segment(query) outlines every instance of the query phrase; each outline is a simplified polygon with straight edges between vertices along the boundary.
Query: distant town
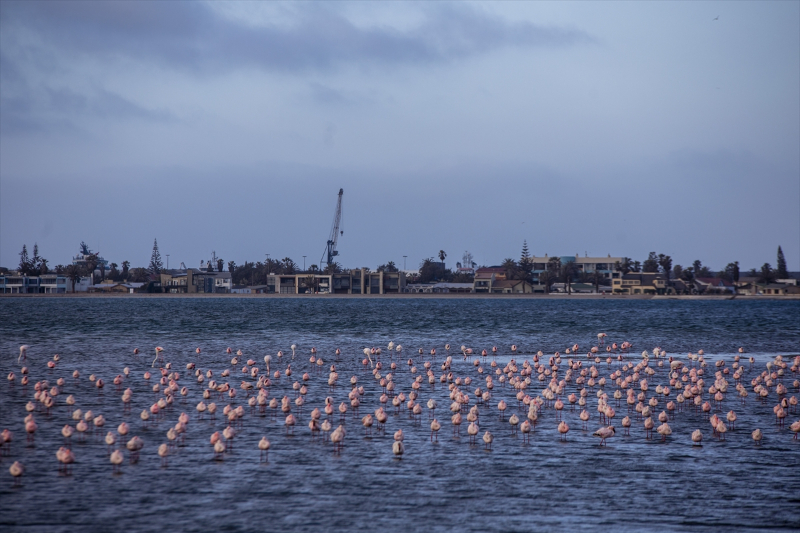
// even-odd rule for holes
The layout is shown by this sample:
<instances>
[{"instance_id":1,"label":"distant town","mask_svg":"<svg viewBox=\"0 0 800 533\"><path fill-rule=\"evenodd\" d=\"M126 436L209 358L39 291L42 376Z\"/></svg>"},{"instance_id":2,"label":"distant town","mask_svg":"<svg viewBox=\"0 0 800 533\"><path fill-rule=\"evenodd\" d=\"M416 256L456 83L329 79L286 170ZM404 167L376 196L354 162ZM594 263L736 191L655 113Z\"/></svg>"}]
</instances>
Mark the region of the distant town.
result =
<instances>
[{"instance_id":1,"label":"distant town","mask_svg":"<svg viewBox=\"0 0 800 533\"><path fill-rule=\"evenodd\" d=\"M800 294L800 272L788 272L783 251L778 246L775 267L766 262L761 268L740 273L739 262L732 262L719 271L711 269L698 260L687 266L674 264L670 256L652 252L642 262L628 257L593 257L576 255L556 256L531 256L524 241L519 259L507 258L497 265L477 265L469 252L465 252L452 269L447 266L447 253L443 250L422 262L417 269L400 269L391 260L373 270L369 268L345 268L328 256L328 264L321 268L315 264L303 269L288 257L238 265L212 254L208 261L202 259L198 267L188 267L182 262L177 270L165 267L155 240L149 266L131 268L130 261L109 262L83 242L69 264L50 267L48 260L41 256L36 243L31 252L23 245L18 266L15 270L0 267L0 294L132 293L281 294L396 294L400 293L505 294L711 295L752 295L783 296Z\"/></svg>"}]
</instances>

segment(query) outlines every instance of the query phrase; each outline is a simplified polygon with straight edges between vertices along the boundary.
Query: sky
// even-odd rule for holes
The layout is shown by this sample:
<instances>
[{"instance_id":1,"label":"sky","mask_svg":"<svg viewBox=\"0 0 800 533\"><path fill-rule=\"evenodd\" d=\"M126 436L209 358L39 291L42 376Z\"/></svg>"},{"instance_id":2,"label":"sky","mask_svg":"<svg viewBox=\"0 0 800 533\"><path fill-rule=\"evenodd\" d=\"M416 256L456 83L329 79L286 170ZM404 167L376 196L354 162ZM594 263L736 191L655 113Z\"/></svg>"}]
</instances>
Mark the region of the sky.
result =
<instances>
[{"instance_id":1,"label":"sky","mask_svg":"<svg viewBox=\"0 0 800 533\"><path fill-rule=\"evenodd\" d=\"M83 240L109 261L146 267L156 237L165 263L195 266L212 255L239 263L290 256L299 264L319 264L330 232L339 188L344 189L339 262L346 267L374 267L391 260L410 269L444 249L449 268L469 249L478 264L491 265L519 255L524 240L533 255L627 256L643 261L652 250L686 266L696 259L717 270L736 260L744 270L774 261L780 244L791 270L800 270L800 2L318 2L22 2L0 1L0 266L15 268L22 245L38 248L51 265L68 264Z\"/></svg>"}]
</instances>

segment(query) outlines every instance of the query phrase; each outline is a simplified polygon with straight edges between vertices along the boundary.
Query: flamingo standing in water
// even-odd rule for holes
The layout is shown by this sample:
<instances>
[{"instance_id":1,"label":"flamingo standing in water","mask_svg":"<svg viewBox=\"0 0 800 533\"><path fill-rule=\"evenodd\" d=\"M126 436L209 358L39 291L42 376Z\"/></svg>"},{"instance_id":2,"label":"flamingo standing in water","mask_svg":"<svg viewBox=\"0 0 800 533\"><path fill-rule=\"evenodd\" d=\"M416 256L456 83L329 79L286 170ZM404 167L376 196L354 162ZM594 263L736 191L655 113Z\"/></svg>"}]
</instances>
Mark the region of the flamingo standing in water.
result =
<instances>
[{"instance_id":1,"label":"flamingo standing in water","mask_svg":"<svg viewBox=\"0 0 800 533\"><path fill-rule=\"evenodd\" d=\"M608 427L603 427L594 432L593 436L599 437L601 440L601 446L606 446L606 439L613 437L615 434L615 430L614 426L606 426Z\"/></svg>"},{"instance_id":2,"label":"flamingo standing in water","mask_svg":"<svg viewBox=\"0 0 800 533\"><path fill-rule=\"evenodd\" d=\"M21 482L21 478L24 473L24 468L23 464L16 460L9 468L9 473L13 476L14 480L14 485L19 486Z\"/></svg>"},{"instance_id":3,"label":"flamingo standing in water","mask_svg":"<svg viewBox=\"0 0 800 533\"><path fill-rule=\"evenodd\" d=\"M569 430L569 426L568 425L565 421L561 421L558 426L558 431L561 435L561 440L566 441L566 437Z\"/></svg>"},{"instance_id":4,"label":"flamingo standing in water","mask_svg":"<svg viewBox=\"0 0 800 533\"><path fill-rule=\"evenodd\" d=\"M261 461L268 461L268 452L270 448L270 442L265 436L259 441L258 446L261 452Z\"/></svg>"},{"instance_id":5,"label":"flamingo standing in water","mask_svg":"<svg viewBox=\"0 0 800 533\"><path fill-rule=\"evenodd\" d=\"M438 442L438 431L440 430L441 426L439 422L434 418L431 423L430 425L431 429L431 436L430 438L431 442Z\"/></svg>"},{"instance_id":6,"label":"flamingo standing in water","mask_svg":"<svg viewBox=\"0 0 800 533\"><path fill-rule=\"evenodd\" d=\"M30 348L29 345L21 345L20 348L20 354L18 358L18 364L22 361L26 361L27 359L27 350Z\"/></svg>"}]
</instances>

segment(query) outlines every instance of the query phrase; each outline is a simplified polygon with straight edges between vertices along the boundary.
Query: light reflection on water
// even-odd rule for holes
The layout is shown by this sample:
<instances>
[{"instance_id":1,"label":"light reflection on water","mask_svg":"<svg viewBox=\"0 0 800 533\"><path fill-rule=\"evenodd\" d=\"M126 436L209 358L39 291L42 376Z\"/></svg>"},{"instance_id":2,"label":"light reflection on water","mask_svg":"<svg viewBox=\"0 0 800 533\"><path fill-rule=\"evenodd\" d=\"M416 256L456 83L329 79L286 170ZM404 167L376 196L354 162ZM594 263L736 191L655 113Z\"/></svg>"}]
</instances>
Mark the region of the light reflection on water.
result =
<instances>
[{"instance_id":1,"label":"light reflection on water","mask_svg":"<svg viewBox=\"0 0 800 533\"><path fill-rule=\"evenodd\" d=\"M9 427L16 436L9 455L0 461L0 526L5 531L102 531L114 528L155 531L177 522L180 530L278 531L363 530L504 531L599 529L612 530L716 530L800 527L800 444L774 425L775 393L765 405L754 401L752 392L744 407L731 397L723 408L737 411L737 424L722 443L712 438L709 423L689 409L669 422L674 432L666 444L646 440L639 421L625 438L617 420L617 434L604 449L590 433L598 427L595 392L589 394L590 431L582 431L577 411L564 410L570 430L566 444L559 441L555 410L545 410L527 447L498 416L497 403L502 397L510 405L505 417L518 410L513 389L496 385L491 405L481 408L480 427L496 435L492 452L469 444L464 421L459 439L452 436L447 389L438 382L445 343L452 344L454 374L474 378L468 391L483 385L471 361L464 363L457 349L463 344L479 350L498 345L500 367L513 357L520 363L540 348L548 355L578 342L582 353L597 342L596 333L605 331L611 342L629 340L635 344L628 360L638 361L642 350L660 346L677 355L703 348L709 361L725 358L729 366L740 345L761 365L779 353L797 353L800 346L800 302L716 302L440 300L220 300L0 299L0 370L20 372L16 360L19 344L30 344L31 386L0 384L0 428ZM203 389L186 373L185 364L192 361L216 374L231 366L228 345L263 365L263 356L283 349L282 369L291 357L290 344L299 345L291 379L282 377L271 386L270 397L295 396L290 385L308 369L313 379L294 436L286 436L281 415L247 413L230 454L215 462L207 438L225 426L219 413L216 421L198 420L194 409ZM381 390L361 361L363 346L385 346L390 339L405 346L394 376L399 390L409 393L412 379L406 359L436 346L436 388L423 384L419 400L438 399L439 444L431 444L427 409L417 425L404 407L397 416L390 404L386 435L364 436L360 421L348 415L344 452L334 457L330 445L309 439L308 413L330 394L337 405L348 398L350 376L357 375L366 392L359 415L375 410ZM109 431L125 419L146 442L139 464L124 464L122 475L112 475L105 444L93 436L73 445L77 458L72 477L57 476L56 450L63 442L59 429L73 420L63 398L74 393L77 407L105 415ZM157 399L142 377L158 344L190 390L189 402L178 398L164 420L145 429L137 415ZM39 412L35 446L26 446L22 420L36 380L62 377L68 381L50 418ZM162 469L156 450L182 410L191 416L185 444L169 456L169 467ZM328 391L327 372L313 371L307 357L313 345L329 365L338 346L343 352L336 392ZM126 365L133 371L124 385L133 389L134 409L127 415L111 380ZM405 431L406 454L398 461L391 453L392 433L400 427ZM7 468L16 459L27 466L22 488L14 489ZM219 406L242 403L240 363L229 378L240 394L233 400L216 400ZM272 442L268 464L260 464L257 443L263 434ZM706 435L703 447L693 447L688 435L698 427ZM100 394L86 379L92 371L107 381ZM755 447L749 433L757 426L765 432L763 447ZM54 352L62 356L56 370L48 371L44 364ZM662 369L651 381L651 391L667 380ZM69 376L76 367L83 373L78 383ZM624 405L617 408L619 421L628 411ZM509 354L513 342L525 353ZM605 361L598 368L605 375L609 374ZM535 381L530 394L542 389Z\"/></svg>"}]
</instances>

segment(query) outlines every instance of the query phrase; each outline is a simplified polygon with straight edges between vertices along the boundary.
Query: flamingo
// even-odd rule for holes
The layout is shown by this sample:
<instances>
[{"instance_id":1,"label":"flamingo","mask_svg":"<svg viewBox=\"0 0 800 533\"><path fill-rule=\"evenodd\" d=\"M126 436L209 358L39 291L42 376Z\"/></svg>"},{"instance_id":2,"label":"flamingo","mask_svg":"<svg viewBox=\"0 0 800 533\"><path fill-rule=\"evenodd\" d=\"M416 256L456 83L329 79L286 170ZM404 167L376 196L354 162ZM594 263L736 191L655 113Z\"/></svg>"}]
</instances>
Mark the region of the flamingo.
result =
<instances>
[{"instance_id":1,"label":"flamingo","mask_svg":"<svg viewBox=\"0 0 800 533\"><path fill-rule=\"evenodd\" d=\"M482 438L485 444L485 449L490 450L492 449L493 435L487 430L484 434Z\"/></svg>"},{"instance_id":2,"label":"flamingo","mask_svg":"<svg viewBox=\"0 0 800 533\"><path fill-rule=\"evenodd\" d=\"M27 359L27 352L30 347L29 345L21 345L20 348L20 354L18 358L18 364L22 361L26 361Z\"/></svg>"},{"instance_id":3,"label":"flamingo","mask_svg":"<svg viewBox=\"0 0 800 533\"><path fill-rule=\"evenodd\" d=\"M23 464L16 460L9 468L9 473L13 476L14 480L14 485L19 486L21 482L21 478L24 473L24 468Z\"/></svg>"},{"instance_id":4,"label":"flamingo","mask_svg":"<svg viewBox=\"0 0 800 533\"><path fill-rule=\"evenodd\" d=\"M392 450L394 455L398 457L398 458L403 455L404 451L404 446L402 441L395 441L392 446Z\"/></svg>"},{"instance_id":5,"label":"flamingo","mask_svg":"<svg viewBox=\"0 0 800 533\"><path fill-rule=\"evenodd\" d=\"M440 430L441 426L439 422L434 418L431 423L430 425L431 429L431 442L435 442L434 441L438 442L438 431Z\"/></svg>"},{"instance_id":6,"label":"flamingo","mask_svg":"<svg viewBox=\"0 0 800 533\"><path fill-rule=\"evenodd\" d=\"M601 446L606 446L606 439L615 436L615 430L614 426L606 426L608 427L603 427L594 432L593 436L599 437L601 440Z\"/></svg>"},{"instance_id":7,"label":"flamingo","mask_svg":"<svg viewBox=\"0 0 800 533\"><path fill-rule=\"evenodd\" d=\"M702 441L703 437L702 433L700 429L696 429L692 434L691 437L692 442L693 440L693 445L698 446L702 446Z\"/></svg>"},{"instance_id":8,"label":"flamingo","mask_svg":"<svg viewBox=\"0 0 800 533\"><path fill-rule=\"evenodd\" d=\"M561 440L566 441L566 437L569 430L570 429L568 425L565 421L561 421L559 424L557 429L561 436Z\"/></svg>"},{"instance_id":9,"label":"flamingo","mask_svg":"<svg viewBox=\"0 0 800 533\"><path fill-rule=\"evenodd\" d=\"M124 457L121 451L117 449L112 452L109 459L113 467L113 473L119 473L120 471L121 465L124 461Z\"/></svg>"}]
</instances>

